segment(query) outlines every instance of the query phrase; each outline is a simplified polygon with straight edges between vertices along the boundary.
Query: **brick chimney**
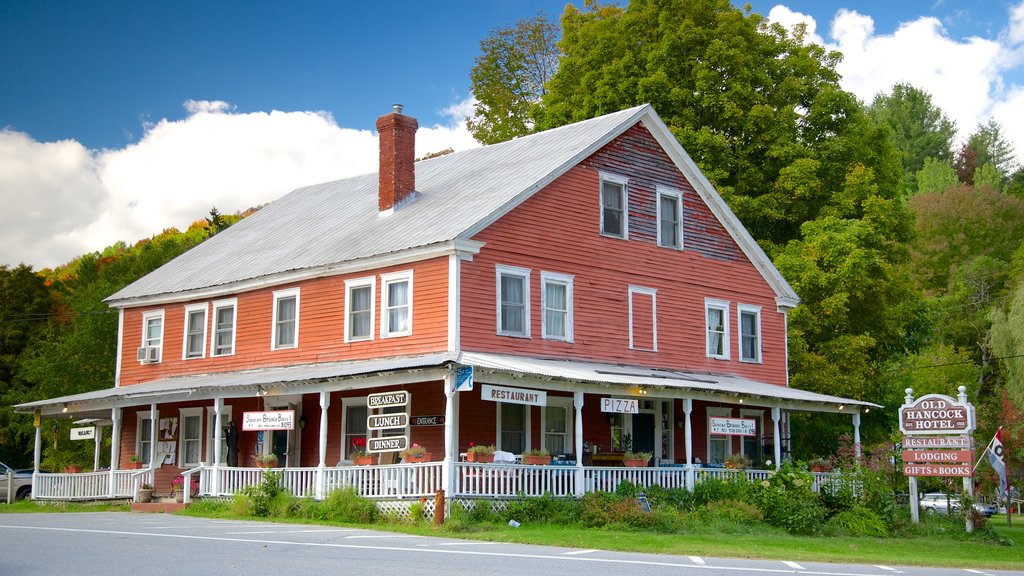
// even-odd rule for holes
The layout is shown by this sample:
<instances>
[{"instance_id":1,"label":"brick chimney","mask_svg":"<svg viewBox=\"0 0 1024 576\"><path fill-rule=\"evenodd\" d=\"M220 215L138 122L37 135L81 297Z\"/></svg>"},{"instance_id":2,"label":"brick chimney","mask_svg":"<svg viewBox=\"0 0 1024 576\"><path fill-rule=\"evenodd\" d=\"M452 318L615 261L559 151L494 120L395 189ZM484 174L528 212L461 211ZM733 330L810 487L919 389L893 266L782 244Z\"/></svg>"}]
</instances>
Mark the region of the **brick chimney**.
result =
<instances>
[{"instance_id":1,"label":"brick chimney","mask_svg":"<svg viewBox=\"0 0 1024 576\"><path fill-rule=\"evenodd\" d=\"M415 194L415 134L418 128L417 119L402 114L403 105L395 104L392 113L377 118L376 126L379 136L379 210L382 215L388 214Z\"/></svg>"}]
</instances>

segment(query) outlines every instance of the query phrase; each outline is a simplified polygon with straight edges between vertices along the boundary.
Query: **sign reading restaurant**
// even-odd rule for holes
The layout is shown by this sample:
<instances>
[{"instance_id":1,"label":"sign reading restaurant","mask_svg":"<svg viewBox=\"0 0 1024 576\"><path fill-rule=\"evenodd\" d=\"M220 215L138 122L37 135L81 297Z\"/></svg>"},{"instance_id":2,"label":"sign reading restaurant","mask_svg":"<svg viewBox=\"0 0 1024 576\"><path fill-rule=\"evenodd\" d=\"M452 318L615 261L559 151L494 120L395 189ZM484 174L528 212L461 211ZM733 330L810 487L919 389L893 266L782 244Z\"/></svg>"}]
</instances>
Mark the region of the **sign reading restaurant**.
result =
<instances>
[{"instance_id":1,"label":"sign reading restaurant","mask_svg":"<svg viewBox=\"0 0 1024 576\"><path fill-rule=\"evenodd\" d=\"M544 406L547 404L546 399L546 392L542 391L487 385L481 385L481 396L483 400L539 406Z\"/></svg>"}]
</instances>

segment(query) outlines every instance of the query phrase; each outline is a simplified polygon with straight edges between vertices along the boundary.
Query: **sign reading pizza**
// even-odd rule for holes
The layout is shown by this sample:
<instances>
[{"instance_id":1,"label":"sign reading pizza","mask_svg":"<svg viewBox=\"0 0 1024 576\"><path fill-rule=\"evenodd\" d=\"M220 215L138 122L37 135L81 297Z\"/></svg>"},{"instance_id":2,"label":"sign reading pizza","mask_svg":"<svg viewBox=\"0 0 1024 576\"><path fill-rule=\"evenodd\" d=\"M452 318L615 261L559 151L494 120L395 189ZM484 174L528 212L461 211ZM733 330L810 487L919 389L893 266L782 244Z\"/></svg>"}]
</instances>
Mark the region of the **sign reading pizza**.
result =
<instances>
[{"instance_id":1,"label":"sign reading pizza","mask_svg":"<svg viewBox=\"0 0 1024 576\"><path fill-rule=\"evenodd\" d=\"M973 419L973 408L967 403L962 404L947 396L936 394L930 394L921 397L912 404L901 406L899 413L901 431L905 434L910 435L948 434L955 433L966 434L971 432Z\"/></svg>"}]
</instances>

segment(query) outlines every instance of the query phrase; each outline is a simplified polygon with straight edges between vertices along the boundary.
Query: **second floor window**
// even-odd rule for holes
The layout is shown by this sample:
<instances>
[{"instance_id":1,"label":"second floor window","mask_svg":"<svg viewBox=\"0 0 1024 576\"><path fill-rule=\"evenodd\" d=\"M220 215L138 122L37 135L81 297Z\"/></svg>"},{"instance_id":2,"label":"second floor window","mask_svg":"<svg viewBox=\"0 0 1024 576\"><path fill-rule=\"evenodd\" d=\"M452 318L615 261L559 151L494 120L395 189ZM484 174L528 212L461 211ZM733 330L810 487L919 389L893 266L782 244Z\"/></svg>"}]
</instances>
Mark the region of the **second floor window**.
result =
<instances>
[{"instance_id":1,"label":"second floor window","mask_svg":"<svg viewBox=\"0 0 1024 576\"><path fill-rule=\"evenodd\" d=\"M213 308L213 319L214 323L212 349L212 355L217 356L230 355L234 354L235 348L235 342L236 306L235 300L229 301L215 302Z\"/></svg>"},{"instance_id":2,"label":"second floor window","mask_svg":"<svg viewBox=\"0 0 1024 576\"><path fill-rule=\"evenodd\" d=\"M412 330L412 272L407 272L393 274L381 275L383 297L381 327L382 337L389 337L409 335Z\"/></svg>"},{"instance_id":3,"label":"second floor window","mask_svg":"<svg viewBox=\"0 0 1024 576\"><path fill-rule=\"evenodd\" d=\"M148 312L143 315L143 331L142 346L147 348L156 350L155 362L159 362L162 358L162 346L164 313L162 311ZM152 355L148 358L154 358Z\"/></svg>"},{"instance_id":4,"label":"second floor window","mask_svg":"<svg viewBox=\"0 0 1024 576\"><path fill-rule=\"evenodd\" d=\"M497 309L498 323L497 330L499 335L529 337L529 277L530 271L526 269L504 266L497 266L497 290L498 296Z\"/></svg>"},{"instance_id":5,"label":"second floor window","mask_svg":"<svg viewBox=\"0 0 1024 576\"><path fill-rule=\"evenodd\" d=\"M627 205L626 182L624 178L602 175L601 186L601 234L618 238L627 238Z\"/></svg>"},{"instance_id":6,"label":"second floor window","mask_svg":"<svg viewBox=\"0 0 1024 576\"><path fill-rule=\"evenodd\" d=\"M187 306L185 313L185 332L184 355L185 359L202 358L205 354L207 305L203 304L196 306Z\"/></svg>"},{"instance_id":7,"label":"second floor window","mask_svg":"<svg viewBox=\"0 0 1024 576\"><path fill-rule=\"evenodd\" d=\"M728 302L707 299L705 303L706 312L707 350L707 357L722 359L729 359L728 322Z\"/></svg>"},{"instance_id":8,"label":"second floor window","mask_svg":"<svg viewBox=\"0 0 1024 576\"><path fill-rule=\"evenodd\" d=\"M739 339L740 343L740 360L744 362L761 362L760 321L760 309L756 307L739 305L738 309L740 333Z\"/></svg>"},{"instance_id":9,"label":"second floor window","mask_svg":"<svg viewBox=\"0 0 1024 576\"><path fill-rule=\"evenodd\" d=\"M373 339L374 282L374 278L364 278L353 280L346 280L345 317L345 342L353 341L368 340Z\"/></svg>"},{"instance_id":10,"label":"second floor window","mask_svg":"<svg viewBox=\"0 0 1024 576\"><path fill-rule=\"evenodd\" d=\"M681 194L673 191L659 189L658 196L658 246L680 249L682 246L681 219L682 209Z\"/></svg>"},{"instance_id":11,"label":"second floor window","mask_svg":"<svg viewBox=\"0 0 1024 576\"><path fill-rule=\"evenodd\" d=\"M542 292L542 333L544 339L561 340L571 342L573 338L573 276L543 272L541 276Z\"/></svg>"},{"instance_id":12,"label":"second floor window","mask_svg":"<svg viewBox=\"0 0 1024 576\"><path fill-rule=\"evenodd\" d=\"M293 348L297 346L298 336L299 302L299 293L297 289L274 292L274 301L273 336L272 349Z\"/></svg>"}]
</instances>

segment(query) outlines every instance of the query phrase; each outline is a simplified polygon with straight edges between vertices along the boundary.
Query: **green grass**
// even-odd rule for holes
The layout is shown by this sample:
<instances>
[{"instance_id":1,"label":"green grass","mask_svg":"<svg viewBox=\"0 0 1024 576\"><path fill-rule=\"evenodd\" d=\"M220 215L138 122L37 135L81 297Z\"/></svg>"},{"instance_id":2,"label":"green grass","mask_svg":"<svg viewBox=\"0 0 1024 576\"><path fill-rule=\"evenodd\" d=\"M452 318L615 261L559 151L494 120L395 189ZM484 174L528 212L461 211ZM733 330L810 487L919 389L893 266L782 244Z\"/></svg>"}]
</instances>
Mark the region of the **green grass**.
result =
<instances>
[{"instance_id":1,"label":"green grass","mask_svg":"<svg viewBox=\"0 0 1024 576\"><path fill-rule=\"evenodd\" d=\"M128 512L130 507L128 503L88 502L77 503L73 502L50 502L22 500L13 503L0 505L0 513L21 513L54 512Z\"/></svg>"}]
</instances>

